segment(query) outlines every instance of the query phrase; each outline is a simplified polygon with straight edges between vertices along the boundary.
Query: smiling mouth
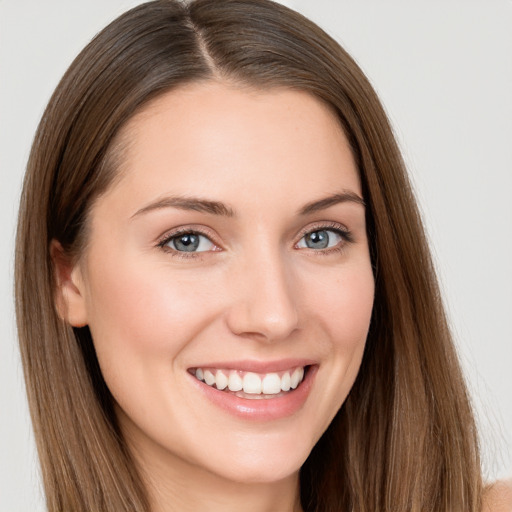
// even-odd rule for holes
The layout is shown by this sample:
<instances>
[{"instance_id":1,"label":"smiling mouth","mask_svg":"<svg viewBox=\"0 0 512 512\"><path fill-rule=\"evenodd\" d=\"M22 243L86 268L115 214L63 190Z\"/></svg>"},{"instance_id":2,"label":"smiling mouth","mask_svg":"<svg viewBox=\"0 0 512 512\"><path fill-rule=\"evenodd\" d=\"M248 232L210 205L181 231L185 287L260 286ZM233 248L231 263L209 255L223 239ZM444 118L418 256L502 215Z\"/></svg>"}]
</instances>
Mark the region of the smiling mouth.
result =
<instances>
[{"instance_id":1,"label":"smiling mouth","mask_svg":"<svg viewBox=\"0 0 512 512\"><path fill-rule=\"evenodd\" d=\"M263 399L276 398L285 395L294 390L301 384L308 369L308 365L304 367L300 366L282 372L260 373L248 372L237 370L231 370L211 368L193 368L188 371L195 376L195 378L209 386L221 391L233 394L241 398L252 399Z\"/></svg>"}]
</instances>

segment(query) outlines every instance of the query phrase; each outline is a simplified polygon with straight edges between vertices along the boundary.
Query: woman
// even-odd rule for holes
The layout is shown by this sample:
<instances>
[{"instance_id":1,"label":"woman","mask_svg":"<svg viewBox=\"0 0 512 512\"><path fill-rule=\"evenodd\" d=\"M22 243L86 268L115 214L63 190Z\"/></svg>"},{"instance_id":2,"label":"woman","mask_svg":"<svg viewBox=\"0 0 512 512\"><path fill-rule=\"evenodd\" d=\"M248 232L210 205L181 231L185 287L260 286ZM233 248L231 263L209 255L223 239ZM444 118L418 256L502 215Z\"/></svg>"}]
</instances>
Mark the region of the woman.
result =
<instances>
[{"instance_id":1,"label":"woman","mask_svg":"<svg viewBox=\"0 0 512 512\"><path fill-rule=\"evenodd\" d=\"M481 510L482 488L475 429L466 390L450 339L419 217L390 127L372 88L349 56L316 26L285 8L266 1L196 1L187 6L169 1L147 3L120 17L95 38L72 64L50 102L37 134L27 172L20 213L16 267L18 324L27 384L49 510L194 510L201 508L272 510Z\"/></svg>"}]
</instances>

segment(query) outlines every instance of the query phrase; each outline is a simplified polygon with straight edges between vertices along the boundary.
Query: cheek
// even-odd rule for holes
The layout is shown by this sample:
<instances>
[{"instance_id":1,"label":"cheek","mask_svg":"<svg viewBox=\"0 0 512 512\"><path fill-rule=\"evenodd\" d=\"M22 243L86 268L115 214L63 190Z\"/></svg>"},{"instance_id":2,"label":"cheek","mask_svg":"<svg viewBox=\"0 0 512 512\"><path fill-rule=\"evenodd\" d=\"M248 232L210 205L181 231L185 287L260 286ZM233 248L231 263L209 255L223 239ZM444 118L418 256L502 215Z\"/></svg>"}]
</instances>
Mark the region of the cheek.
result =
<instances>
[{"instance_id":1,"label":"cheek","mask_svg":"<svg viewBox=\"0 0 512 512\"><path fill-rule=\"evenodd\" d=\"M323 362L317 375L318 393L314 398L318 419L312 439L315 443L327 428L347 397L358 374L366 342L372 312L374 296L374 280L369 258L362 258L352 264L320 272L313 281L315 286L307 296L307 305L304 309L310 312L309 325L312 330L310 335L321 353Z\"/></svg>"},{"instance_id":2,"label":"cheek","mask_svg":"<svg viewBox=\"0 0 512 512\"><path fill-rule=\"evenodd\" d=\"M155 265L143 266L136 264L131 265L118 259L119 265L104 266L91 277L88 298L89 325L100 364L106 380L111 377L118 379L128 371L134 378L139 371L139 377L144 378L144 373L158 370L168 372L170 366L187 344L211 320L210 310L215 303L214 292L204 286L200 279L175 279L171 273Z\"/></svg>"},{"instance_id":3,"label":"cheek","mask_svg":"<svg viewBox=\"0 0 512 512\"><path fill-rule=\"evenodd\" d=\"M368 331L373 306L374 294L374 280L370 262L363 259L362 263L331 272L319 277L316 281L316 292L309 297L310 307L316 309L318 319L324 332L328 333L332 345L330 349L345 351L349 353L354 349L362 352Z\"/></svg>"}]
</instances>

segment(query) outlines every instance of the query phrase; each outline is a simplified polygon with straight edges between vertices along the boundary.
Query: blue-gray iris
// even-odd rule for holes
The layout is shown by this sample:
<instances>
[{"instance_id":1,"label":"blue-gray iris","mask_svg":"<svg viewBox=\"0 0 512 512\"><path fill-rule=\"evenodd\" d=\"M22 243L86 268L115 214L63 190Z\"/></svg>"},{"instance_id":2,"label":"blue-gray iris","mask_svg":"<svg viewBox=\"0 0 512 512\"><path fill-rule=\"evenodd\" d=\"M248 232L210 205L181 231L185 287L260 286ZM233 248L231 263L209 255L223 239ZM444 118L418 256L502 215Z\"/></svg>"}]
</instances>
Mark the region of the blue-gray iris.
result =
<instances>
[{"instance_id":1,"label":"blue-gray iris","mask_svg":"<svg viewBox=\"0 0 512 512\"><path fill-rule=\"evenodd\" d=\"M199 236L190 232L189 234L185 234L178 237L173 240L174 246L178 251L191 252L197 250L200 240Z\"/></svg>"},{"instance_id":2,"label":"blue-gray iris","mask_svg":"<svg viewBox=\"0 0 512 512\"><path fill-rule=\"evenodd\" d=\"M319 249L323 249L328 247L329 241L329 233L325 230L321 230L319 231L315 231L306 235L305 239L307 248Z\"/></svg>"}]
</instances>

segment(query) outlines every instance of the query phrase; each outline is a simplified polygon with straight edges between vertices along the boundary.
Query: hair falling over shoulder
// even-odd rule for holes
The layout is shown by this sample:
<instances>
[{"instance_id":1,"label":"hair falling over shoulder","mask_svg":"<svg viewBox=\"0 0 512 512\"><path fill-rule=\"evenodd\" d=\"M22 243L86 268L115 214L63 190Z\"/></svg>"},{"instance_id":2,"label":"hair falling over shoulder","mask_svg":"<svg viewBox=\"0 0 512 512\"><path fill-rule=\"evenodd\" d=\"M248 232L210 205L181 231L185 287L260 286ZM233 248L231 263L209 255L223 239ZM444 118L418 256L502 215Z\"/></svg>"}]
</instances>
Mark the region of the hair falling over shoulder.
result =
<instances>
[{"instance_id":1,"label":"hair falling over shoulder","mask_svg":"<svg viewBox=\"0 0 512 512\"><path fill-rule=\"evenodd\" d=\"M72 328L60 319L55 304L55 277L49 250L51 240L58 240L69 258L78 258L87 236L87 213L94 201L115 179L117 153L116 134L137 111L157 96L183 83L220 78L257 88L285 87L307 91L336 110L357 162L367 206L367 228L377 288L371 325L361 369L350 395L300 471L301 498L304 511L397 512L401 511L476 512L481 509L482 484L476 429L466 387L449 332L424 232L404 166L384 110L369 82L350 56L331 38L306 18L270 0L198 0L187 3L171 0L159 0L140 5L113 21L78 55L59 84L41 120L31 152L21 200L16 249L16 301L18 329L26 383L49 512L131 511L150 512L142 475L137 472L116 423L112 398L102 378L88 327Z\"/></svg>"}]
</instances>

